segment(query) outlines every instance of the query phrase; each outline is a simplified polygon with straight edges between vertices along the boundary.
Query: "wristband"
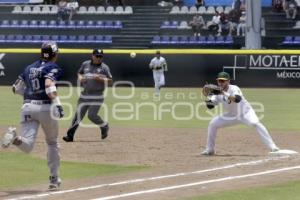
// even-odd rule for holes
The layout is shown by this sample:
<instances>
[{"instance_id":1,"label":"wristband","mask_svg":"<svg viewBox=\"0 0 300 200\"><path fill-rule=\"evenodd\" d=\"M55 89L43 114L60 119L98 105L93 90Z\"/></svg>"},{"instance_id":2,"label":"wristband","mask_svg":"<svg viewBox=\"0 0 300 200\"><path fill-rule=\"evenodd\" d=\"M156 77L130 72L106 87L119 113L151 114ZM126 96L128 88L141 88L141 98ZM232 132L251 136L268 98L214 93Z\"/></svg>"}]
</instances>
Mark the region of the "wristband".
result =
<instances>
[{"instance_id":1,"label":"wristband","mask_svg":"<svg viewBox=\"0 0 300 200\"><path fill-rule=\"evenodd\" d=\"M56 96L52 101L53 103L57 105L61 105L61 104L60 100L58 96Z\"/></svg>"}]
</instances>

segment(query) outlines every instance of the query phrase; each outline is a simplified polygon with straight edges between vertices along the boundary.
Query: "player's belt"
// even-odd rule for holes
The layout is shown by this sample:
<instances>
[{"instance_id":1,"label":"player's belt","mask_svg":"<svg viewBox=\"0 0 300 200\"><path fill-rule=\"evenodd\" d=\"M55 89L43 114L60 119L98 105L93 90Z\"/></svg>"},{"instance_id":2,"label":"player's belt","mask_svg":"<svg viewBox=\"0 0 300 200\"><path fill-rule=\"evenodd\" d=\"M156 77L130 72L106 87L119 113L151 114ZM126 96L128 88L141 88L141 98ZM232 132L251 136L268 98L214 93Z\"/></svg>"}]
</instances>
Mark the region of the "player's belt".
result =
<instances>
[{"instance_id":1,"label":"player's belt","mask_svg":"<svg viewBox=\"0 0 300 200\"><path fill-rule=\"evenodd\" d=\"M47 104L51 104L51 101L49 100L30 100L26 99L28 100L24 100L24 103L29 103L38 105Z\"/></svg>"}]
</instances>

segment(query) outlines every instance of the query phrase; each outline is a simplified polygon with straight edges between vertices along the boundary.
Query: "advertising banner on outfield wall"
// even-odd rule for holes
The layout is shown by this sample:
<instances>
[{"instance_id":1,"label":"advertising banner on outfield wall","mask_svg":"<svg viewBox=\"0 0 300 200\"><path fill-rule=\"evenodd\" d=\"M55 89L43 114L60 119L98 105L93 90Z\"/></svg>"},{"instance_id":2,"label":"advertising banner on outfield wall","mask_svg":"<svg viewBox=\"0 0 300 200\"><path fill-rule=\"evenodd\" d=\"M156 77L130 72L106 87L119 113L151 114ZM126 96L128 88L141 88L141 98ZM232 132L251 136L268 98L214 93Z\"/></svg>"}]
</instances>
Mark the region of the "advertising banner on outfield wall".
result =
<instances>
[{"instance_id":1,"label":"advertising banner on outfield wall","mask_svg":"<svg viewBox=\"0 0 300 200\"><path fill-rule=\"evenodd\" d=\"M221 71L225 71L230 73L234 83L244 87L300 87L300 55L294 54L212 54L192 53L194 54L180 53L171 53L162 51L162 56L166 58L168 65L168 72L165 73L166 82L166 86L173 87L200 87L207 82L212 83L215 81L216 74ZM115 80L132 81L136 86L143 87L149 87L153 86L153 79L152 72L149 68L149 63L155 54L143 53L137 53L135 58L130 58L130 52L127 53L106 53L104 57L104 62L110 66L114 79ZM0 85L11 85L17 77L27 65L39 58L39 53L0 53ZM90 58L90 54L86 53L61 53L58 59L58 63L64 70L63 80L70 81L76 84L77 72L82 62Z\"/></svg>"}]
</instances>

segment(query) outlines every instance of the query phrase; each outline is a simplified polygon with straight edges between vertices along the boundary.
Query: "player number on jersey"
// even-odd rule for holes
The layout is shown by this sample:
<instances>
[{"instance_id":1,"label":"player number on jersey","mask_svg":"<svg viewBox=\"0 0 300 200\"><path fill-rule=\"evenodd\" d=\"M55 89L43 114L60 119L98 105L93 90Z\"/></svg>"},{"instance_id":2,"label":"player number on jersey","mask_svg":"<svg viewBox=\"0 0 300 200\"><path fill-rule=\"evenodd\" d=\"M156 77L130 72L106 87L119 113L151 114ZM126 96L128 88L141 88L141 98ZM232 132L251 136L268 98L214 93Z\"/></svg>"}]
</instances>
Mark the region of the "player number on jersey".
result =
<instances>
[{"instance_id":1,"label":"player number on jersey","mask_svg":"<svg viewBox=\"0 0 300 200\"><path fill-rule=\"evenodd\" d=\"M32 85L32 89L35 91L40 89L40 86L39 79L36 78L31 80Z\"/></svg>"}]
</instances>

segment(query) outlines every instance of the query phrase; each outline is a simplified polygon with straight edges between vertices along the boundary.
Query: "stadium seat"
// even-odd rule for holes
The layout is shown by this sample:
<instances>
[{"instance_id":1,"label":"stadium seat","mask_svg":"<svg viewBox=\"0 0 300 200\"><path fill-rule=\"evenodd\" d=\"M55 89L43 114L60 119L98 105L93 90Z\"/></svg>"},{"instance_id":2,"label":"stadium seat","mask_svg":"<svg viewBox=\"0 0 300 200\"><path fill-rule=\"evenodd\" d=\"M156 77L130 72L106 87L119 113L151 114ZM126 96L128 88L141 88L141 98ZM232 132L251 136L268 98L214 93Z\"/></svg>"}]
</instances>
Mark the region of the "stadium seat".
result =
<instances>
[{"instance_id":1,"label":"stadium seat","mask_svg":"<svg viewBox=\"0 0 300 200\"><path fill-rule=\"evenodd\" d=\"M50 37L52 42L53 41L59 42L59 36L57 35L51 35Z\"/></svg>"},{"instance_id":2,"label":"stadium seat","mask_svg":"<svg viewBox=\"0 0 300 200\"><path fill-rule=\"evenodd\" d=\"M57 6L53 6L50 10L50 13L53 14L57 14L58 10L58 7Z\"/></svg>"},{"instance_id":3,"label":"stadium seat","mask_svg":"<svg viewBox=\"0 0 300 200\"><path fill-rule=\"evenodd\" d=\"M127 14L133 14L133 8L130 6L126 6L124 11L126 15Z\"/></svg>"},{"instance_id":4,"label":"stadium seat","mask_svg":"<svg viewBox=\"0 0 300 200\"><path fill-rule=\"evenodd\" d=\"M191 8L190 6L189 13L191 14L195 14L199 11L198 10L196 6L192 6Z\"/></svg>"},{"instance_id":5,"label":"stadium seat","mask_svg":"<svg viewBox=\"0 0 300 200\"><path fill-rule=\"evenodd\" d=\"M77 43L78 42L77 37L76 35L70 35L68 40L70 44L71 43Z\"/></svg>"},{"instance_id":6,"label":"stadium seat","mask_svg":"<svg viewBox=\"0 0 300 200\"><path fill-rule=\"evenodd\" d=\"M43 42L52 40L50 39L50 35L42 35L42 39L41 39Z\"/></svg>"},{"instance_id":7,"label":"stadium seat","mask_svg":"<svg viewBox=\"0 0 300 200\"><path fill-rule=\"evenodd\" d=\"M97 21L95 26L97 27L95 28L104 28L104 24L103 21L97 20L99 21Z\"/></svg>"},{"instance_id":8,"label":"stadium seat","mask_svg":"<svg viewBox=\"0 0 300 200\"><path fill-rule=\"evenodd\" d=\"M122 22L120 21L115 21L114 26L114 28L118 29L123 28Z\"/></svg>"},{"instance_id":9,"label":"stadium seat","mask_svg":"<svg viewBox=\"0 0 300 200\"><path fill-rule=\"evenodd\" d=\"M173 28L177 28L179 26L178 21L172 21L171 24L172 29Z\"/></svg>"},{"instance_id":10,"label":"stadium seat","mask_svg":"<svg viewBox=\"0 0 300 200\"><path fill-rule=\"evenodd\" d=\"M217 12L220 13L224 12L224 8L222 6L218 6L216 9Z\"/></svg>"},{"instance_id":11,"label":"stadium seat","mask_svg":"<svg viewBox=\"0 0 300 200\"><path fill-rule=\"evenodd\" d=\"M42 41L42 36L40 35L33 35L32 38L32 42L35 43L41 43Z\"/></svg>"},{"instance_id":12,"label":"stadium seat","mask_svg":"<svg viewBox=\"0 0 300 200\"><path fill-rule=\"evenodd\" d=\"M207 41L205 36L202 36L198 37L197 45L198 44L202 44L200 45L209 44L215 43L213 42L215 41L213 36L209 36L212 38L210 38L211 40L209 42Z\"/></svg>"},{"instance_id":13,"label":"stadium seat","mask_svg":"<svg viewBox=\"0 0 300 200\"><path fill-rule=\"evenodd\" d=\"M160 43L162 44L166 44L170 42L170 37L168 36L162 36Z\"/></svg>"},{"instance_id":14,"label":"stadium seat","mask_svg":"<svg viewBox=\"0 0 300 200\"><path fill-rule=\"evenodd\" d=\"M112 36L108 35L106 36L104 36L104 43L112 43Z\"/></svg>"},{"instance_id":15,"label":"stadium seat","mask_svg":"<svg viewBox=\"0 0 300 200\"><path fill-rule=\"evenodd\" d=\"M10 23L9 20L3 20L1 24L2 29L3 28L7 28L10 27Z\"/></svg>"},{"instance_id":16,"label":"stadium seat","mask_svg":"<svg viewBox=\"0 0 300 200\"><path fill-rule=\"evenodd\" d=\"M104 39L105 40L103 36L101 35L97 35L95 38L96 43L104 43Z\"/></svg>"},{"instance_id":17,"label":"stadium seat","mask_svg":"<svg viewBox=\"0 0 300 200\"><path fill-rule=\"evenodd\" d=\"M84 35L79 35L77 41L78 43L82 43L86 41L86 36Z\"/></svg>"},{"instance_id":18,"label":"stadium seat","mask_svg":"<svg viewBox=\"0 0 300 200\"><path fill-rule=\"evenodd\" d=\"M85 28L86 26L85 25L85 21L81 20L79 21L77 21L77 23L76 27L79 28Z\"/></svg>"},{"instance_id":19,"label":"stadium seat","mask_svg":"<svg viewBox=\"0 0 300 200\"><path fill-rule=\"evenodd\" d=\"M191 36L189 39L189 44L197 44L198 42L198 38L195 36Z\"/></svg>"},{"instance_id":20,"label":"stadium seat","mask_svg":"<svg viewBox=\"0 0 300 200\"><path fill-rule=\"evenodd\" d=\"M182 6L180 10L180 14L188 14L189 12L189 10L187 6Z\"/></svg>"},{"instance_id":21,"label":"stadium seat","mask_svg":"<svg viewBox=\"0 0 300 200\"><path fill-rule=\"evenodd\" d=\"M225 7L224 13L227 14L233 9L230 7Z\"/></svg>"},{"instance_id":22,"label":"stadium seat","mask_svg":"<svg viewBox=\"0 0 300 200\"><path fill-rule=\"evenodd\" d=\"M113 22L111 21L106 21L105 24L105 28L110 29L110 28L114 28Z\"/></svg>"},{"instance_id":23,"label":"stadium seat","mask_svg":"<svg viewBox=\"0 0 300 200\"><path fill-rule=\"evenodd\" d=\"M19 21L17 20L12 20L10 26L10 28L19 28Z\"/></svg>"},{"instance_id":24,"label":"stadium seat","mask_svg":"<svg viewBox=\"0 0 300 200\"><path fill-rule=\"evenodd\" d=\"M179 43L179 39L178 36L172 36L170 42L172 44L178 44Z\"/></svg>"},{"instance_id":25,"label":"stadium seat","mask_svg":"<svg viewBox=\"0 0 300 200\"><path fill-rule=\"evenodd\" d=\"M51 14L51 11L49 6L43 6L41 9L41 14Z\"/></svg>"},{"instance_id":26,"label":"stadium seat","mask_svg":"<svg viewBox=\"0 0 300 200\"><path fill-rule=\"evenodd\" d=\"M28 20L22 20L20 24L19 25L20 28L28 28L29 27L29 23Z\"/></svg>"},{"instance_id":27,"label":"stadium seat","mask_svg":"<svg viewBox=\"0 0 300 200\"><path fill-rule=\"evenodd\" d=\"M15 42L19 42L17 43L22 42L23 42L24 38L24 36L22 35L16 35L15 40Z\"/></svg>"},{"instance_id":28,"label":"stadium seat","mask_svg":"<svg viewBox=\"0 0 300 200\"><path fill-rule=\"evenodd\" d=\"M179 43L182 44L188 44L189 42L188 41L188 37L186 36L180 36L179 39Z\"/></svg>"},{"instance_id":29,"label":"stadium seat","mask_svg":"<svg viewBox=\"0 0 300 200\"><path fill-rule=\"evenodd\" d=\"M95 41L95 35L88 35L86 38L86 42L89 43L94 43Z\"/></svg>"},{"instance_id":30,"label":"stadium seat","mask_svg":"<svg viewBox=\"0 0 300 200\"><path fill-rule=\"evenodd\" d=\"M84 6L80 6L78 12L76 13L81 14L86 14L87 12L87 8Z\"/></svg>"},{"instance_id":31,"label":"stadium seat","mask_svg":"<svg viewBox=\"0 0 300 200\"><path fill-rule=\"evenodd\" d=\"M105 8L102 6L100 6L97 8L97 12L95 13L100 14L105 14Z\"/></svg>"},{"instance_id":32,"label":"stadium seat","mask_svg":"<svg viewBox=\"0 0 300 200\"><path fill-rule=\"evenodd\" d=\"M75 29L76 28L76 24L75 21L68 21L67 23L67 27L71 29Z\"/></svg>"},{"instance_id":33,"label":"stadium seat","mask_svg":"<svg viewBox=\"0 0 300 200\"><path fill-rule=\"evenodd\" d=\"M6 38L6 42L14 42L15 40L15 35L8 35Z\"/></svg>"},{"instance_id":34,"label":"stadium seat","mask_svg":"<svg viewBox=\"0 0 300 200\"><path fill-rule=\"evenodd\" d=\"M24 6L22 13L25 14L31 14L32 12L31 7L29 6Z\"/></svg>"},{"instance_id":35,"label":"stadium seat","mask_svg":"<svg viewBox=\"0 0 300 200\"><path fill-rule=\"evenodd\" d=\"M60 35L59 38L59 42L62 43L68 43L69 42L68 37L67 35Z\"/></svg>"},{"instance_id":36,"label":"stadium seat","mask_svg":"<svg viewBox=\"0 0 300 200\"><path fill-rule=\"evenodd\" d=\"M225 43L224 38L223 36L217 36L215 42L216 44L220 44L220 45Z\"/></svg>"},{"instance_id":37,"label":"stadium seat","mask_svg":"<svg viewBox=\"0 0 300 200\"><path fill-rule=\"evenodd\" d=\"M48 25L48 28L56 28L57 26L57 21L53 20L51 20Z\"/></svg>"},{"instance_id":38,"label":"stadium seat","mask_svg":"<svg viewBox=\"0 0 300 200\"><path fill-rule=\"evenodd\" d=\"M180 10L178 6L174 6L174 8L173 6L170 12L170 14L179 14L180 12Z\"/></svg>"},{"instance_id":39,"label":"stadium seat","mask_svg":"<svg viewBox=\"0 0 300 200\"><path fill-rule=\"evenodd\" d=\"M215 8L213 6L209 6L207 9L206 14L214 14L215 12Z\"/></svg>"},{"instance_id":40,"label":"stadium seat","mask_svg":"<svg viewBox=\"0 0 300 200\"><path fill-rule=\"evenodd\" d=\"M29 23L29 27L32 28L37 28L38 27L38 23L37 20L31 20Z\"/></svg>"},{"instance_id":41,"label":"stadium seat","mask_svg":"<svg viewBox=\"0 0 300 200\"><path fill-rule=\"evenodd\" d=\"M67 25L66 21L59 21L57 27L55 28L58 28L63 29L67 27Z\"/></svg>"},{"instance_id":42,"label":"stadium seat","mask_svg":"<svg viewBox=\"0 0 300 200\"><path fill-rule=\"evenodd\" d=\"M110 6L109 6L106 8L106 12L104 13L109 14L113 14L114 12L114 7Z\"/></svg>"},{"instance_id":43,"label":"stadium seat","mask_svg":"<svg viewBox=\"0 0 300 200\"><path fill-rule=\"evenodd\" d=\"M202 6L200 8L199 6L198 13L201 14L205 14L206 12L206 7Z\"/></svg>"},{"instance_id":44,"label":"stadium seat","mask_svg":"<svg viewBox=\"0 0 300 200\"><path fill-rule=\"evenodd\" d=\"M12 13L17 14L21 14L22 12L22 7L20 6L15 6L12 12Z\"/></svg>"},{"instance_id":45,"label":"stadium seat","mask_svg":"<svg viewBox=\"0 0 300 200\"><path fill-rule=\"evenodd\" d=\"M300 21L297 21L294 27L292 28L296 29L300 29Z\"/></svg>"},{"instance_id":46,"label":"stadium seat","mask_svg":"<svg viewBox=\"0 0 300 200\"><path fill-rule=\"evenodd\" d=\"M168 21L164 21L160 28L171 28L170 22Z\"/></svg>"},{"instance_id":47,"label":"stadium seat","mask_svg":"<svg viewBox=\"0 0 300 200\"><path fill-rule=\"evenodd\" d=\"M39 27L42 28L47 28L48 26L47 21L45 20L41 20L39 23Z\"/></svg>"},{"instance_id":48,"label":"stadium seat","mask_svg":"<svg viewBox=\"0 0 300 200\"><path fill-rule=\"evenodd\" d=\"M4 35L0 35L0 43L2 43L6 42L6 36Z\"/></svg>"},{"instance_id":49,"label":"stadium seat","mask_svg":"<svg viewBox=\"0 0 300 200\"><path fill-rule=\"evenodd\" d=\"M188 29L192 28L189 26L187 21L183 21L179 23L181 24L178 26L178 29Z\"/></svg>"},{"instance_id":50,"label":"stadium seat","mask_svg":"<svg viewBox=\"0 0 300 200\"><path fill-rule=\"evenodd\" d=\"M88 22L87 20L86 28L95 28L94 21L93 20L89 20Z\"/></svg>"},{"instance_id":51,"label":"stadium seat","mask_svg":"<svg viewBox=\"0 0 300 200\"><path fill-rule=\"evenodd\" d=\"M89 6L87 12L87 14L96 14L97 12L96 7L94 6Z\"/></svg>"},{"instance_id":52,"label":"stadium seat","mask_svg":"<svg viewBox=\"0 0 300 200\"><path fill-rule=\"evenodd\" d=\"M123 7L121 6L117 6L115 12L115 14L124 14L125 13Z\"/></svg>"},{"instance_id":53,"label":"stadium seat","mask_svg":"<svg viewBox=\"0 0 300 200\"><path fill-rule=\"evenodd\" d=\"M159 44L160 42L160 36L154 36L152 42L150 43L155 44Z\"/></svg>"},{"instance_id":54,"label":"stadium seat","mask_svg":"<svg viewBox=\"0 0 300 200\"><path fill-rule=\"evenodd\" d=\"M34 6L32 12L32 14L40 14L41 12L41 7L39 6Z\"/></svg>"},{"instance_id":55,"label":"stadium seat","mask_svg":"<svg viewBox=\"0 0 300 200\"><path fill-rule=\"evenodd\" d=\"M233 44L234 43L233 38L232 36L226 36L226 37L224 41L225 44Z\"/></svg>"},{"instance_id":56,"label":"stadium seat","mask_svg":"<svg viewBox=\"0 0 300 200\"><path fill-rule=\"evenodd\" d=\"M24 42L29 43L31 43L33 39L33 36L31 35L25 35L24 38Z\"/></svg>"},{"instance_id":57,"label":"stadium seat","mask_svg":"<svg viewBox=\"0 0 300 200\"><path fill-rule=\"evenodd\" d=\"M300 36L298 36L294 37L294 39L293 44L298 45L300 45Z\"/></svg>"}]
</instances>

